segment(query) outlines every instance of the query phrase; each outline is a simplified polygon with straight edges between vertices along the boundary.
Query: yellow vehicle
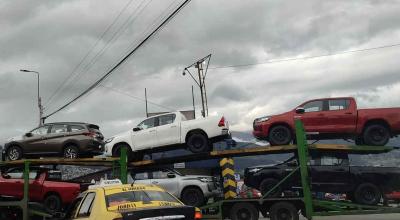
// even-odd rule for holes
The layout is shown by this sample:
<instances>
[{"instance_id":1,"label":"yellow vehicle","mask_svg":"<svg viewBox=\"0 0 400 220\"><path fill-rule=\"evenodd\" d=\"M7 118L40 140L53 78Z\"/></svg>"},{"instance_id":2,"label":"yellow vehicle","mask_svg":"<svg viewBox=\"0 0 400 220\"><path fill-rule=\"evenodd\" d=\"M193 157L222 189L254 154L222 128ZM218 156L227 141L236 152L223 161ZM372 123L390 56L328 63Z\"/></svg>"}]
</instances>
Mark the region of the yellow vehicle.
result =
<instances>
[{"instance_id":1,"label":"yellow vehicle","mask_svg":"<svg viewBox=\"0 0 400 220\"><path fill-rule=\"evenodd\" d=\"M185 205L176 198L161 188L154 185L132 184L127 184L123 185L120 180L102 180L99 185L95 185L89 186L89 189L80 195L71 205L64 219L95 220L172 220L176 219L183 220L188 220L201 219L201 214L198 208Z\"/></svg>"}]
</instances>

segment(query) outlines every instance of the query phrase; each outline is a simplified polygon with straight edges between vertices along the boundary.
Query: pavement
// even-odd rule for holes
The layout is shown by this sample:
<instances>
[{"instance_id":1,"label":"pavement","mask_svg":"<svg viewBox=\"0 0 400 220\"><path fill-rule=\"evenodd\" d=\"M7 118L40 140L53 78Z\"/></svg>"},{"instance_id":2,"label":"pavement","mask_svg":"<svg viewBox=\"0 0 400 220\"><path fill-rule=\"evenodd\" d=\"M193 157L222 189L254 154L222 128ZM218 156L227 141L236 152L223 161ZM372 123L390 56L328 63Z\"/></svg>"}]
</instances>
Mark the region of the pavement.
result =
<instances>
[{"instance_id":1,"label":"pavement","mask_svg":"<svg viewBox=\"0 0 400 220\"><path fill-rule=\"evenodd\" d=\"M314 217L313 220L400 220L400 214L372 214L368 215L352 215L338 216L320 217ZM269 220L269 218L260 218L260 220ZM306 220L307 219L303 217L299 218L302 220Z\"/></svg>"}]
</instances>

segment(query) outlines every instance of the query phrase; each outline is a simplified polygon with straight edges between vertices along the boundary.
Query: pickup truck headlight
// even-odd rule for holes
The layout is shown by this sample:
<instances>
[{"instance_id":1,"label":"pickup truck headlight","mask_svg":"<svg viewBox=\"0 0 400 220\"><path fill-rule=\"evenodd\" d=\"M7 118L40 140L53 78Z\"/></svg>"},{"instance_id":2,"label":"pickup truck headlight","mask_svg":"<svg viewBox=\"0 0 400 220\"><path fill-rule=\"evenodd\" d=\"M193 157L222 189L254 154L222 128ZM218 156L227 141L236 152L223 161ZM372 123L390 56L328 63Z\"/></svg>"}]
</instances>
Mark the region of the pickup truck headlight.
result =
<instances>
[{"instance_id":1,"label":"pickup truck headlight","mask_svg":"<svg viewBox=\"0 0 400 220\"><path fill-rule=\"evenodd\" d=\"M263 117L256 119L256 122L262 122L267 121L271 118L268 116L264 116L266 117Z\"/></svg>"},{"instance_id":2,"label":"pickup truck headlight","mask_svg":"<svg viewBox=\"0 0 400 220\"><path fill-rule=\"evenodd\" d=\"M113 137L107 139L106 138L105 143L109 143L115 138Z\"/></svg>"},{"instance_id":3,"label":"pickup truck headlight","mask_svg":"<svg viewBox=\"0 0 400 220\"><path fill-rule=\"evenodd\" d=\"M213 178L211 177L201 177L198 179L202 182L207 182L205 183L209 182L213 182Z\"/></svg>"}]
</instances>

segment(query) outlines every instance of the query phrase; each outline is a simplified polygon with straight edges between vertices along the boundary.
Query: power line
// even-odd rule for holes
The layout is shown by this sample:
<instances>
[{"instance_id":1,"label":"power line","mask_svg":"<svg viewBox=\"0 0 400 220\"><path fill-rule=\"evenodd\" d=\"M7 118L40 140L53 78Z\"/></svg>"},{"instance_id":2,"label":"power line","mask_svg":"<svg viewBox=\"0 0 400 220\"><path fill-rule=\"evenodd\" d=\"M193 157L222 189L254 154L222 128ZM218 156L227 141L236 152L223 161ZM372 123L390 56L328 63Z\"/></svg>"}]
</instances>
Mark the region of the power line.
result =
<instances>
[{"instance_id":1,"label":"power line","mask_svg":"<svg viewBox=\"0 0 400 220\"><path fill-rule=\"evenodd\" d=\"M96 47L99 44L106 34L117 21L123 13L129 6L133 1L134 0L130 0L125 5L114 19L113 21L106 29L101 35L99 39L96 42L81 60L73 69L72 71L63 82L59 85L55 91L46 102L47 103L46 105L50 104L50 103L54 97L58 94L63 86L65 86L70 79L74 77L71 76L76 76L76 72L86 59L89 55Z\"/></svg>"},{"instance_id":2,"label":"power line","mask_svg":"<svg viewBox=\"0 0 400 220\"><path fill-rule=\"evenodd\" d=\"M133 54L141 47L156 33L166 24L183 8L192 0L185 0L182 4L169 15L159 26L155 29L141 42L129 53L113 67L104 75L98 80L88 88L79 95L59 108L53 112L44 117L47 118L53 115L62 110L95 88L112 73L122 64Z\"/></svg>"},{"instance_id":3,"label":"power line","mask_svg":"<svg viewBox=\"0 0 400 220\"><path fill-rule=\"evenodd\" d=\"M129 97L143 102L146 102L146 100L143 99L132 95L128 93L122 91L114 88L102 85L99 85L99 86L115 92ZM148 103L152 104L159 107L170 110L171 111L176 111L176 109L170 108L170 107L159 104L152 101L147 100Z\"/></svg>"},{"instance_id":4,"label":"power line","mask_svg":"<svg viewBox=\"0 0 400 220\"><path fill-rule=\"evenodd\" d=\"M382 49L400 46L400 43L396 44L386 45L382 46L369 48L354 50L345 51L320 55L310 56L306 57L292 58L276 60L270 60L262 62L257 63L245 64L233 65L223 66L209 67L209 69L216 69L233 68L237 68L251 66L268 64L273 63L287 62L291 61L302 60L319 58L324 57L332 56L350 53L355 53L368 51Z\"/></svg>"}]
</instances>

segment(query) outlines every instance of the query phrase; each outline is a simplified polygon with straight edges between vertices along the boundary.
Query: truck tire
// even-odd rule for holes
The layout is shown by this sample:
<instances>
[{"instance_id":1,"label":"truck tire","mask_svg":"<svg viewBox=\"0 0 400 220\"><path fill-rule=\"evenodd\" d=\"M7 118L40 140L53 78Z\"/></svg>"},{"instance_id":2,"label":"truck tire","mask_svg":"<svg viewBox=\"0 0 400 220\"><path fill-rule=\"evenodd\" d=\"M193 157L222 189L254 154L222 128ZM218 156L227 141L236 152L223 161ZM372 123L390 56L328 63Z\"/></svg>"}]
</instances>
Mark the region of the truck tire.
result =
<instances>
[{"instance_id":1,"label":"truck tire","mask_svg":"<svg viewBox=\"0 0 400 220\"><path fill-rule=\"evenodd\" d=\"M199 207L204 205L206 200L202 191L199 189L195 187L188 187L184 189L181 194L181 198L182 202L186 205L197 207Z\"/></svg>"},{"instance_id":2,"label":"truck tire","mask_svg":"<svg viewBox=\"0 0 400 220\"><path fill-rule=\"evenodd\" d=\"M196 153L207 152L209 148L208 141L207 137L205 135L195 132L197 133L192 133L187 139L187 144L188 148L191 152Z\"/></svg>"},{"instance_id":3,"label":"truck tire","mask_svg":"<svg viewBox=\"0 0 400 220\"><path fill-rule=\"evenodd\" d=\"M7 151L7 156L8 160L12 161L21 159L23 154L22 151L22 149L18 146L10 146Z\"/></svg>"},{"instance_id":4,"label":"truck tire","mask_svg":"<svg viewBox=\"0 0 400 220\"><path fill-rule=\"evenodd\" d=\"M43 203L45 210L49 213L53 213L61 211L62 206L62 202L60 197L58 195L54 194L49 194L51 195L46 196Z\"/></svg>"},{"instance_id":5,"label":"truck tire","mask_svg":"<svg viewBox=\"0 0 400 220\"><path fill-rule=\"evenodd\" d=\"M292 204L288 202L279 202L271 206L269 214L271 215L269 216L271 220L299 220L299 216L297 208Z\"/></svg>"},{"instance_id":6,"label":"truck tire","mask_svg":"<svg viewBox=\"0 0 400 220\"><path fill-rule=\"evenodd\" d=\"M277 179L271 178L267 178L262 181L259 188L261 193L263 196L279 182ZM268 195L271 197L279 197L281 195L282 191L281 187L279 187L277 188Z\"/></svg>"},{"instance_id":7,"label":"truck tire","mask_svg":"<svg viewBox=\"0 0 400 220\"><path fill-rule=\"evenodd\" d=\"M356 203L368 205L375 205L379 203L382 197L382 194L379 188L375 185L371 183L362 183L364 184L360 184L356 189L354 193L354 199Z\"/></svg>"},{"instance_id":8,"label":"truck tire","mask_svg":"<svg viewBox=\"0 0 400 220\"><path fill-rule=\"evenodd\" d=\"M363 139L366 145L377 146L383 146L387 144L390 138L390 133L389 129L385 126L381 124L369 124L365 129L363 133Z\"/></svg>"},{"instance_id":9,"label":"truck tire","mask_svg":"<svg viewBox=\"0 0 400 220\"><path fill-rule=\"evenodd\" d=\"M270 143L272 146L281 145L288 145L292 140L292 134L289 128L285 126L281 125L277 125L277 126L272 127L269 132L268 139Z\"/></svg>"},{"instance_id":10,"label":"truck tire","mask_svg":"<svg viewBox=\"0 0 400 220\"><path fill-rule=\"evenodd\" d=\"M69 159L75 159L79 157L79 152L78 148L74 145L68 145L64 148L63 153L63 157Z\"/></svg>"},{"instance_id":11,"label":"truck tire","mask_svg":"<svg viewBox=\"0 0 400 220\"><path fill-rule=\"evenodd\" d=\"M127 147L127 152L128 160L129 162L134 161L139 161L138 159L142 160L143 158L143 154L140 154L137 152L136 151L134 155L133 152L132 153L130 146L123 144L119 144L115 146L114 146L112 150L112 157L120 157L121 153L121 148L123 147ZM142 156L140 159L139 156L142 155ZM135 157L136 155L136 159Z\"/></svg>"},{"instance_id":12,"label":"truck tire","mask_svg":"<svg viewBox=\"0 0 400 220\"><path fill-rule=\"evenodd\" d=\"M259 212L255 206L253 204L244 202L242 203L237 203L232 206L230 210L230 219L233 220L258 220L259 218Z\"/></svg>"}]
</instances>

